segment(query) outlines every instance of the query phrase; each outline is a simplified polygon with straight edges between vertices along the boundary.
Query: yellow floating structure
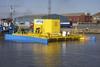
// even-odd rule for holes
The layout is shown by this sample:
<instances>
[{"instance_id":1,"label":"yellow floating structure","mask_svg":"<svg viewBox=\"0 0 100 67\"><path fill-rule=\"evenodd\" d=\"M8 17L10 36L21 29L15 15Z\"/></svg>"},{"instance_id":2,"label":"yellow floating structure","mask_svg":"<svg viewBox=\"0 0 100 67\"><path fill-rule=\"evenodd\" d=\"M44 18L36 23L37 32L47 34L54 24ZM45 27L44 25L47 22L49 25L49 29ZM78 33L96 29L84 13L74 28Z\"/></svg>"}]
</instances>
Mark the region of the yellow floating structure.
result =
<instances>
[{"instance_id":1,"label":"yellow floating structure","mask_svg":"<svg viewBox=\"0 0 100 67\"><path fill-rule=\"evenodd\" d=\"M30 32L26 34L17 34L15 33L11 35L12 34L7 34L5 37L6 40L12 40L16 41L17 39L17 41L28 42L36 42L43 43L47 44L48 42L55 41L59 41L74 40L81 40L79 39L83 38L83 36L78 34L72 34L68 32L68 33L65 31L61 32L60 29L60 20L58 19L35 19L33 23L34 23L34 27L33 25L34 29L34 32L32 32L34 33Z\"/></svg>"}]
</instances>

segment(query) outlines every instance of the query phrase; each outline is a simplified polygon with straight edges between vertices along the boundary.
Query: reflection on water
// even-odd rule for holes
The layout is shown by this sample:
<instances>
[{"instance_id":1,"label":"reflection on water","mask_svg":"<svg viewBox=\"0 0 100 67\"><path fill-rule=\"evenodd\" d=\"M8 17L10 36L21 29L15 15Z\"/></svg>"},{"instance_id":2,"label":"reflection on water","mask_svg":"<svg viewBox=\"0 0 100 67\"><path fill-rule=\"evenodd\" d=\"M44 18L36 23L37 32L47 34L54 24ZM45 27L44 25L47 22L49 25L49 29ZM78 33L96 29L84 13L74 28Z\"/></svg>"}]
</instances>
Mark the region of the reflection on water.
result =
<instances>
[{"instance_id":1,"label":"reflection on water","mask_svg":"<svg viewBox=\"0 0 100 67\"><path fill-rule=\"evenodd\" d=\"M32 46L33 54L37 56L33 57L37 60L34 60L37 62L34 64L38 64L36 65L40 64L45 67L56 67L54 66L61 63L61 60L57 60L62 58L60 57L61 51L61 45L56 45L59 43L49 43L49 45L48 46L42 45L38 45Z\"/></svg>"},{"instance_id":2,"label":"reflection on water","mask_svg":"<svg viewBox=\"0 0 100 67\"><path fill-rule=\"evenodd\" d=\"M100 40L99 35L96 35L97 39L97 40L80 41L73 41L69 42L71 41L65 42L56 42L50 43L47 45L40 44L28 43L19 43L7 41L2 40L1 42L0 40L0 67L100 67L100 44L99 46L100 41L98 40Z\"/></svg>"}]
</instances>

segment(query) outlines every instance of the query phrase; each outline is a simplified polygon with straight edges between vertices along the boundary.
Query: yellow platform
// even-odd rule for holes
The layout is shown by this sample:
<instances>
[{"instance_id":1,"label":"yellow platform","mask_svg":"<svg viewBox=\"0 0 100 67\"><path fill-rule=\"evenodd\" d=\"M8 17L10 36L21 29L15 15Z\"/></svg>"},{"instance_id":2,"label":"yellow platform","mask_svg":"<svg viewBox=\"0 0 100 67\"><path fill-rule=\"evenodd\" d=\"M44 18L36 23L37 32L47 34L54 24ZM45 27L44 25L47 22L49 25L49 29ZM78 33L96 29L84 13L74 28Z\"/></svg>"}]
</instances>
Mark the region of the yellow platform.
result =
<instances>
[{"instance_id":1,"label":"yellow platform","mask_svg":"<svg viewBox=\"0 0 100 67\"><path fill-rule=\"evenodd\" d=\"M49 42L54 41L66 41L70 40L68 41L76 40L80 40L85 39L85 36L83 35L76 34L65 36L63 36L59 34L37 34L33 33L23 34L16 34L18 33L12 35L22 36L35 37L37 38L48 39Z\"/></svg>"},{"instance_id":2,"label":"yellow platform","mask_svg":"<svg viewBox=\"0 0 100 67\"><path fill-rule=\"evenodd\" d=\"M61 33L60 28L60 20L58 19L35 19L34 22L34 32L29 32L25 34L19 33L15 33L11 35L7 35L6 38L7 39L14 40L14 37L15 37L15 40L23 41L24 43L26 41L31 42L29 41L34 42L40 42L47 43L52 41L56 42L54 41L64 41L68 40L72 41L73 40L77 40L84 39L84 36L83 35L75 34L70 33L70 31L68 34L68 30L66 33L66 31L62 31ZM12 36L13 39L11 39ZM14 36L12 35L16 35ZM7 38L8 37L10 38ZM20 39L21 38L23 39Z\"/></svg>"}]
</instances>

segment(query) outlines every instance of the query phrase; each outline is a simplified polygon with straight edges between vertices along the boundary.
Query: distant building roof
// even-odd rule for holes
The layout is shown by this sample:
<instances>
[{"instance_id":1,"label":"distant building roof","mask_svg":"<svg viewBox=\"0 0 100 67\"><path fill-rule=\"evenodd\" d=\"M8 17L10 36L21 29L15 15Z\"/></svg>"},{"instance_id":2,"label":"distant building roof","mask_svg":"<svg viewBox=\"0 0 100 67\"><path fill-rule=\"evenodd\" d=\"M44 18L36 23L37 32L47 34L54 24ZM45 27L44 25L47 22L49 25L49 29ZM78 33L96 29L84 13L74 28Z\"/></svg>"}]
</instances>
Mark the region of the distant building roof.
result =
<instances>
[{"instance_id":1,"label":"distant building roof","mask_svg":"<svg viewBox=\"0 0 100 67\"><path fill-rule=\"evenodd\" d=\"M100 18L100 12L97 13L92 16L96 17L94 16L99 16Z\"/></svg>"},{"instance_id":2,"label":"distant building roof","mask_svg":"<svg viewBox=\"0 0 100 67\"><path fill-rule=\"evenodd\" d=\"M65 16L77 16L84 15L88 15L90 13L86 13L80 12L82 13L72 13L62 14Z\"/></svg>"}]
</instances>

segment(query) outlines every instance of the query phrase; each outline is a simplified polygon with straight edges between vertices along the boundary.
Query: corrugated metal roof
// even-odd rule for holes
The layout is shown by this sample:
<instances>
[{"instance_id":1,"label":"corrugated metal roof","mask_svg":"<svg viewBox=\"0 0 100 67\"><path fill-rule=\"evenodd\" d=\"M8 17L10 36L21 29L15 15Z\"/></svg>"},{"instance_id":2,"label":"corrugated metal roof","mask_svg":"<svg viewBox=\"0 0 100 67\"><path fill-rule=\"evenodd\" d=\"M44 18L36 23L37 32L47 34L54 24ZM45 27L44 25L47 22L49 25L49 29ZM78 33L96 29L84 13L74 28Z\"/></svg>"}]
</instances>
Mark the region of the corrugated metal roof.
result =
<instances>
[{"instance_id":1,"label":"corrugated metal roof","mask_svg":"<svg viewBox=\"0 0 100 67\"><path fill-rule=\"evenodd\" d=\"M92 16L100 16L100 12L97 13Z\"/></svg>"},{"instance_id":2,"label":"corrugated metal roof","mask_svg":"<svg viewBox=\"0 0 100 67\"><path fill-rule=\"evenodd\" d=\"M69 13L65 14L62 15L66 16L75 16L86 15L86 13Z\"/></svg>"}]
</instances>

